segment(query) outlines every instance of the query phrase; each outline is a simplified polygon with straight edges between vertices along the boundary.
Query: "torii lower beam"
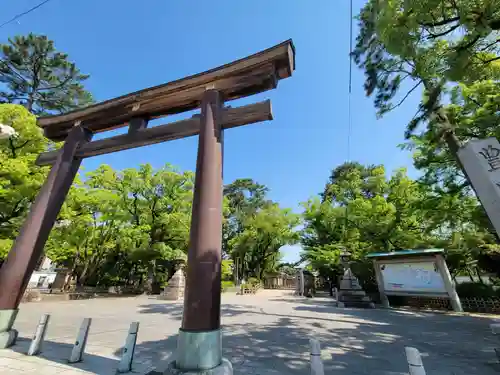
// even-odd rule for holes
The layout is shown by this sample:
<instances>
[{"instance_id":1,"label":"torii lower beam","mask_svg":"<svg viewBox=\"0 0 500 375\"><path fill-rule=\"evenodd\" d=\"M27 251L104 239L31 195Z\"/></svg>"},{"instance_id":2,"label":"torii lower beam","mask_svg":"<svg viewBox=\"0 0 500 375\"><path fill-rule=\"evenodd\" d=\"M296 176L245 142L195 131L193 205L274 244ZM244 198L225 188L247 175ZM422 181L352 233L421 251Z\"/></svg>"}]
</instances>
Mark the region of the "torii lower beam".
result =
<instances>
[{"instance_id":1,"label":"torii lower beam","mask_svg":"<svg viewBox=\"0 0 500 375\"><path fill-rule=\"evenodd\" d=\"M81 146L76 151L75 157L80 158L86 158L139 147L192 136L196 135L200 133L200 119L198 114L192 118L154 127L148 129L144 128L127 134L111 137L91 142ZM223 130L236 127L273 119L270 99L265 101L236 108L227 108L222 110L221 126ZM36 161L37 165L41 166L53 164L57 158L58 150L55 151L45 152L39 155Z\"/></svg>"}]
</instances>

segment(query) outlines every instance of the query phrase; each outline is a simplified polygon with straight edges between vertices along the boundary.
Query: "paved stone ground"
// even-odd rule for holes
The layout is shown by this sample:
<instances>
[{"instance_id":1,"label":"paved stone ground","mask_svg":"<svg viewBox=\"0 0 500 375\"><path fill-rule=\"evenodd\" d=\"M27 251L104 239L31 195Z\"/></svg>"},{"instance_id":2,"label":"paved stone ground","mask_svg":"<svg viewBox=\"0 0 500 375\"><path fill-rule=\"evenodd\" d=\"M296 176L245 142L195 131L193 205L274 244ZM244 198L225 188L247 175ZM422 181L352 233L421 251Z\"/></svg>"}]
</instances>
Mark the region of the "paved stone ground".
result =
<instances>
[{"instance_id":1,"label":"paved stone ground","mask_svg":"<svg viewBox=\"0 0 500 375\"><path fill-rule=\"evenodd\" d=\"M326 375L402 375L408 372L404 356L404 346L413 346L425 353L424 364L429 375L491 375L499 373L491 363L496 358L492 348L497 344L488 329L492 319L487 317L456 316L393 310L337 309L329 298L302 299L281 291L264 291L254 296L223 295L224 353L233 363L235 375L282 375L309 374L308 338L313 337L320 339ZM182 304L158 300L152 297L141 296L133 298L121 298L45 303L31 303L22 305L16 324L22 338L13 349L0 351L0 374L7 375L24 373L70 375L94 374L105 375L115 374L121 346L124 342L130 322L139 320L140 326L133 370L137 375L147 373L156 366L162 367L176 345L176 336L182 314ZM66 361L81 321L85 316L93 319L83 363L69 365ZM42 313L51 313L51 318L42 355L28 358L25 354L39 318Z\"/></svg>"}]
</instances>

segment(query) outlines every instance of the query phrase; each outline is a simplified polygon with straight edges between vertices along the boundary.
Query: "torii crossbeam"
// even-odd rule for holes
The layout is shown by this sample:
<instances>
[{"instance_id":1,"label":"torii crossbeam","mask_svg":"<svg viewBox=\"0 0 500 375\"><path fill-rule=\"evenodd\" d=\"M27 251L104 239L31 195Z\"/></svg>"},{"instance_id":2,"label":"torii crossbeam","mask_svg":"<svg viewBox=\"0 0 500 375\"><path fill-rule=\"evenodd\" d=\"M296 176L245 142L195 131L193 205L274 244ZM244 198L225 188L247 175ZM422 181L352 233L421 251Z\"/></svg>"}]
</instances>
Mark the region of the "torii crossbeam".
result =
<instances>
[{"instance_id":1,"label":"torii crossbeam","mask_svg":"<svg viewBox=\"0 0 500 375\"><path fill-rule=\"evenodd\" d=\"M199 140L193 201L183 319L179 335L177 354L173 367L183 370L207 371L223 364L221 349L220 318L222 219L222 150L224 129L272 119L270 101L234 108L223 108L223 102L241 98L276 88L279 80L290 77L295 67L295 51L292 41L288 40L269 49L212 70L165 84L136 92L65 114L38 118L38 124L48 139L65 142L61 149L40 154L37 160L38 165L53 165L51 170L30 211L21 231L0 270L0 348L12 345L18 335L12 328L21 299L55 221L83 158L186 137L199 134ZM201 107L201 114L188 119L147 129L148 121ZM92 134L127 126L129 133L91 142Z\"/></svg>"}]
</instances>

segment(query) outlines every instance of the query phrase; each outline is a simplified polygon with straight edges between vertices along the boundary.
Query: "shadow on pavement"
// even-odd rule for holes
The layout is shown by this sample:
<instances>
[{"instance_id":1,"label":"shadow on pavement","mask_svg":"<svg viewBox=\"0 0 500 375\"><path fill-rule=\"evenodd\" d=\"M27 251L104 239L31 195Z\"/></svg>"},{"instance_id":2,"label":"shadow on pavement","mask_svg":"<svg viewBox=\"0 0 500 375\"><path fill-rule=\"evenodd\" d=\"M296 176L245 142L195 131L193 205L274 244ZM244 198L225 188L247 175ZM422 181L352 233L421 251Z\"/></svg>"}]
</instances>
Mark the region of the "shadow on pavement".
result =
<instances>
[{"instance_id":1,"label":"shadow on pavement","mask_svg":"<svg viewBox=\"0 0 500 375\"><path fill-rule=\"evenodd\" d=\"M335 307L329 299L304 299L287 296L258 303L256 297L242 298L241 303L223 303L222 310L224 356L233 363L235 374L284 375L309 374L309 338L313 337L321 341L325 375L401 375L409 373L404 354L404 346L412 346L427 354L423 359L428 374L447 375L497 375L497 370L489 363L496 358L492 348L497 345L489 329L490 318L412 312L401 310L386 310L340 309ZM140 331L139 342L135 349L134 369L154 366L161 370L176 347L177 337L173 336L160 340L140 342ZM116 369L118 360L86 354L83 362L70 366L102 375L107 375L110 368ZM160 314L179 322L182 317L182 303L160 303L143 304L137 308L140 314ZM72 345L45 341L42 357L60 363L66 363ZM22 341L13 349L27 351L30 342ZM121 355L121 348L110 348L112 357ZM68 353L65 358L57 358L51 353L64 353Z\"/></svg>"},{"instance_id":2,"label":"shadow on pavement","mask_svg":"<svg viewBox=\"0 0 500 375\"><path fill-rule=\"evenodd\" d=\"M118 366L118 360L88 353L83 353L83 361L76 363L68 363L68 359L70 356L73 346L72 344L63 343L44 340L42 348L42 352L37 357L59 364L72 367L76 369L102 375L114 375ZM26 354L31 343L31 339L20 337L11 349L16 352L23 354Z\"/></svg>"},{"instance_id":3,"label":"shadow on pavement","mask_svg":"<svg viewBox=\"0 0 500 375\"><path fill-rule=\"evenodd\" d=\"M493 318L449 315L439 313L417 312L402 310L387 310L341 309L336 307L327 299L303 299L286 297L274 298L272 302L294 303L293 313L280 313L280 308L270 311L260 308L251 308L247 305L227 304L223 306L222 317L241 317L241 323L232 323L224 329L224 355L232 361L236 372L245 373L252 369L260 374L303 374L309 372L309 338L313 337L321 341L326 374L351 375L387 375L408 374L408 367L404 355L404 346L417 347L425 356L423 360L429 374L463 375L467 374L488 375L498 374L496 365L491 364L495 359L494 348L497 344L488 327ZM181 311L162 306L141 306L143 313L165 313L176 319L181 316ZM261 315L272 317L272 322L254 323L252 318ZM156 343L141 343L141 351L158 350ZM175 344L168 347L170 353L175 349Z\"/></svg>"}]
</instances>

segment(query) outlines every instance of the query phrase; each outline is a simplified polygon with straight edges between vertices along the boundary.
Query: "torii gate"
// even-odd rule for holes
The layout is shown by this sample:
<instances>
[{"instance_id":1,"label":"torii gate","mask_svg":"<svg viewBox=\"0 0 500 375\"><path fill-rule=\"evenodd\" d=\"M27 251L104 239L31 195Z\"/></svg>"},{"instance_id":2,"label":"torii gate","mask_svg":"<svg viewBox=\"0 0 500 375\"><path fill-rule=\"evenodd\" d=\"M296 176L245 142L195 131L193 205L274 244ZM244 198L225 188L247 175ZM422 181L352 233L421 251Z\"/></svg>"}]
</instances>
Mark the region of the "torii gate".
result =
<instances>
[{"instance_id":1,"label":"torii gate","mask_svg":"<svg viewBox=\"0 0 500 375\"><path fill-rule=\"evenodd\" d=\"M36 264L42 254L47 239L83 158L89 157L200 134L199 139L191 223L183 320L179 335L176 367L185 370L205 370L219 366L222 362L220 326L222 215L222 198L223 130L239 126L272 119L270 100L237 108L223 108L223 102L241 98L276 88L279 80L290 77L295 67L295 51L292 41L288 40L264 51L208 71L162 85L142 90L62 115L42 117L37 120L46 137L54 141L65 141L62 149L39 154L37 165L52 165L52 169L32 206L20 233L0 270L0 349L14 344L17 334L12 328L20 302ZM148 120L192 110L201 107L201 116L196 115L189 119L147 129ZM91 142L92 134L127 126L129 133Z\"/></svg>"}]
</instances>

